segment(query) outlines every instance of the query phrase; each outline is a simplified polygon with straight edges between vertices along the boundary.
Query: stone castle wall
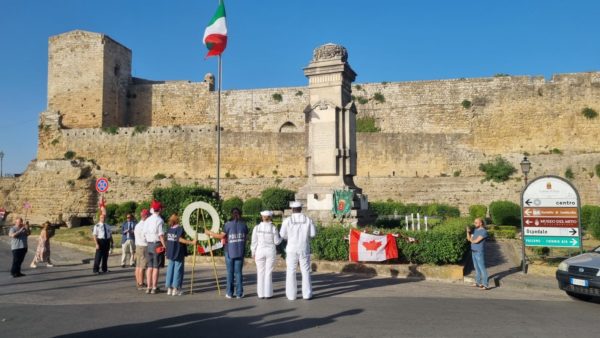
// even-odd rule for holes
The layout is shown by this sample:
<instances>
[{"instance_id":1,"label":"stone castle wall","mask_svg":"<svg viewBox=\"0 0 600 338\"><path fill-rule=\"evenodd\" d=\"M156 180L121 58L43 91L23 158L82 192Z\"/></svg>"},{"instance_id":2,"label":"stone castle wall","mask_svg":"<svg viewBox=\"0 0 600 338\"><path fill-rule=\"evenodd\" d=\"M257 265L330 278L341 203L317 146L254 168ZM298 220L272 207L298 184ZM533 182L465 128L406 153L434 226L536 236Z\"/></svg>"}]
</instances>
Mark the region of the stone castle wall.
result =
<instances>
[{"instance_id":1,"label":"stone castle wall","mask_svg":"<svg viewBox=\"0 0 600 338\"><path fill-rule=\"evenodd\" d=\"M599 179L594 174L594 166L600 162L600 148L596 139L600 129L600 118L586 119L581 112L586 106L600 112L600 72L555 75L549 82L541 77L516 76L413 82L356 84L351 88L359 117L373 117L381 131L376 133L357 133L358 164L356 182L372 200L396 199L416 203L444 202L459 205L464 211L472 204L502 199L517 201L522 182L514 179L501 184L483 183L479 165L501 154L517 167L524 154L528 154L534 165L531 177L546 174L563 175L568 167L575 173L575 185L581 191L583 204L600 204ZM72 215L83 215L94 208L97 197L87 178L81 179L64 157L67 150L94 163L90 180L101 175L108 176L113 184L109 195L113 202L146 199L152 188L165 182L153 178L159 173L183 184L194 182L214 186L216 135L216 93L208 82L156 81L131 78L131 51L102 34L74 31L50 39L49 58L48 109L41 114L37 164L30 166L27 173L15 183L20 194L0 194L0 199L18 209L22 200L29 198L43 204L41 195L64 189L83 201L67 211ZM246 198L258 195L264 188L275 185L296 189L305 183L306 161L305 109L309 103L310 94L307 86L245 90L230 90L222 92L222 193L225 198L236 195ZM115 134L101 127L118 127ZM42 215L50 215L53 211L47 209Z\"/></svg>"}]
</instances>

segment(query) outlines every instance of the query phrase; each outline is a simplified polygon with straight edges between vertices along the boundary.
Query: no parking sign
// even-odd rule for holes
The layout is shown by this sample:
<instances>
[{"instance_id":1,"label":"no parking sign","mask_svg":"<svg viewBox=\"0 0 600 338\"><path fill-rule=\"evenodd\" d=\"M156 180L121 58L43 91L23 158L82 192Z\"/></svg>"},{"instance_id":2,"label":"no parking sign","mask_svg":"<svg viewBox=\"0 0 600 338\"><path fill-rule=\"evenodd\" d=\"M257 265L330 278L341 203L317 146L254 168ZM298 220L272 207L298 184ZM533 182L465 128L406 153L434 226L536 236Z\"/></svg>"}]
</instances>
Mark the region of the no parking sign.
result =
<instances>
[{"instance_id":1,"label":"no parking sign","mask_svg":"<svg viewBox=\"0 0 600 338\"><path fill-rule=\"evenodd\" d=\"M108 180L105 178L102 177L97 179L96 184L95 186L98 193L104 193L108 190L109 186Z\"/></svg>"}]
</instances>

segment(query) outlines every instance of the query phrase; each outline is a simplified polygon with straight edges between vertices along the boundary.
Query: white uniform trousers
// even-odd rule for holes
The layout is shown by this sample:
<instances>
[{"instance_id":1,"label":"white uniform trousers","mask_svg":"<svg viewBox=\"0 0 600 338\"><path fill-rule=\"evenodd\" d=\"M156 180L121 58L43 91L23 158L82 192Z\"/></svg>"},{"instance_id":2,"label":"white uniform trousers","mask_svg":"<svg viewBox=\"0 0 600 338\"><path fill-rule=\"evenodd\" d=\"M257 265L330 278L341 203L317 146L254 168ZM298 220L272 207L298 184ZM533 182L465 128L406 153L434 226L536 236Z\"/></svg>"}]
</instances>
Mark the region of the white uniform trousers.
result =
<instances>
[{"instance_id":1,"label":"white uniform trousers","mask_svg":"<svg viewBox=\"0 0 600 338\"><path fill-rule=\"evenodd\" d=\"M129 264L130 266L134 264L135 262L135 250L134 241L130 239L131 240L126 240L122 245L122 250L121 265L125 265L127 260L127 256L129 255Z\"/></svg>"},{"instance_id":2,"label":"white uniform trousers","mask_svg":"<svg viewBox=\"0 0 600 338\"><path fill-rule=\"evenodd\" d=\"M269 297L273 297L272 272L273 272L276 255L276 248L259 248L255 254L255 259L257 271L257 294L259 298Z\"/></svg>"},{"instance_id":3,"label":"white uniform trousers","mask_svg":"<svg viewBox=\"0 0 600 338\"><path fill-rule=\"evenodd\" d=\"M296 267L299 263L302 276L302 295L304 299L308 299L312 298L312 292L310 270L310 253L286 252L286 263L287 267L286 280L286 295L289 300L295 300L297 295Z\"/></svg>"}]
</instances>

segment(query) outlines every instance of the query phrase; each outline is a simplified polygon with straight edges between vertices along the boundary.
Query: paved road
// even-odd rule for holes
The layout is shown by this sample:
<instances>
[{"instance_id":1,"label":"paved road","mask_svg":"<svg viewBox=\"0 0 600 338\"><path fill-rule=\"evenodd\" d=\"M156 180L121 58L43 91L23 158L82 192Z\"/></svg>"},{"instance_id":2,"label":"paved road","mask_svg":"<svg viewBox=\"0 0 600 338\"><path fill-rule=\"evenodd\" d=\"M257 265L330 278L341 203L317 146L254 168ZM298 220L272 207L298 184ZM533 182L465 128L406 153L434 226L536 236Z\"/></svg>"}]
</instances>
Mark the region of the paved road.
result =
<instances>
[{"instance_id":1,"label":"paved road","mask_svg":"<svg viewBox=\"0 0 600 338\"><path fill-rule=\"evenodd\" d=\"M246 298L229 300L218 296L210 267L197 267L194 293L175 298L165 294L147 295L135 289L131 269L120 269L117 257L111 257L111 273L98 276L91 274L91 265L80 263L91 255L54 246L55 263L65 263L53 268L24 269L25 277L14 279L9 275L10 251L5 242L0 240L0 337L151 337L155 336L238 337L304 336L309 337L479 337L484 336L501 337L516 336L539 337L596 337L600 304L574 301L555 289L515 288L501 287L484 292L465 285L333 274L315 274L313 282L316 297L310 301L289 301L282 296L284 291L284 272L275 272L275 299L259 300L255 297L254 270L246 265ZM190 266L184 284L189 287ZM25 266L31 261L28 254Z\"/></svg>"}]
</instances>

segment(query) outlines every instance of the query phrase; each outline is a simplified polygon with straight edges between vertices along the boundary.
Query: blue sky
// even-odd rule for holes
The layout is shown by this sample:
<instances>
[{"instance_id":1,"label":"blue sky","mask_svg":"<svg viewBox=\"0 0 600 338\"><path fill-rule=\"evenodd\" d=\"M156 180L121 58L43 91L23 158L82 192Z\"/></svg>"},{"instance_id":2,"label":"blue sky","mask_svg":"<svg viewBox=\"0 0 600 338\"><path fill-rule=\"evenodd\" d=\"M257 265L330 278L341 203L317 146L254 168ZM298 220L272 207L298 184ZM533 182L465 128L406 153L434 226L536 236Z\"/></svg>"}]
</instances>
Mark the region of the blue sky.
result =
<instances>
[{"instance_id":1,"label":"blue sky","mask_svg":"<svg viewBox=\"0 0 600 338\"><path fill-rule=\"evenodd\" d=\"M262 88L307 85L301 69L309 63L314 47L330 42L344 45L349 51L349 62L358 74L356 82L387 82L490 76L500 72L515 75L543 75L548 78L555 73L594 71L600 70L600 48L599 1L511 1L422 0L418 1L383 0L378 1L326 0L226 0L229 40L223 59L223 89ZM216 72L216 58L204 60L205 48L202 44L203 30L217 7L217 0L185 0L169 1L147 0L38 0L0 0L0 150L4 151L4 173L20 173L36 155L38 114L46 108L47 64L47 41L50 36L76 29L105 33L133 50L133 76L149 79L201 81L206 72Z\"/></svg>"}]
</instances>

